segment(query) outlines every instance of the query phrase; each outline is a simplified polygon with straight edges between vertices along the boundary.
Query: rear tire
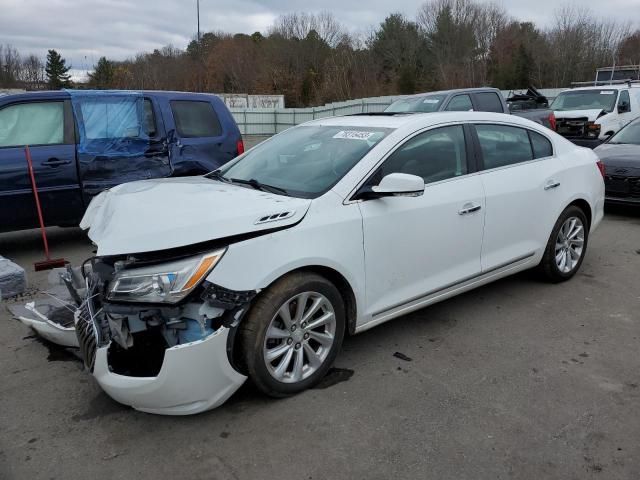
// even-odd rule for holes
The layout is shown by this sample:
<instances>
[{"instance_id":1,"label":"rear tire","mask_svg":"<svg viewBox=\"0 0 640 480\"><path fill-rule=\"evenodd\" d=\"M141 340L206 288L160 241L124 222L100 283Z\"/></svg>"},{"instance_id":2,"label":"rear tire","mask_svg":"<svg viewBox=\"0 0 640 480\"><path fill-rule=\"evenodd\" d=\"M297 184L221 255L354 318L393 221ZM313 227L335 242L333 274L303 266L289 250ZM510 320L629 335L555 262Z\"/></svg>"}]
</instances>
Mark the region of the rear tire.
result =
<instances>
[{"instance_id":1,"label":"rear tire","mask_svg":"<svg viewBox=\"0 0 640 480\"><path fill-rule=\"evenodd\" d=\"M549 282L557 283L568 280L576 274L583 262L587 247L589 231L589 226L585 213L579 207L572 205L564 210L555 224L547 244L543 257L538 269Z\"/></svg>"},{"instance_id":2,"label":"rear tire","mask_svg":"<svg viewBox=\"0 0 640 480\"><path fill-rule=\"evenodd\" d=\"M297 272L286 276L276 282L259 296L240 326L240 348L249 376L261 391L272 397L286 397L307 389L319 382L326 374L339 352L344 335L346 314L343 299L334 285L322 276L313 273Z\"/></svg>"}]
</instances>

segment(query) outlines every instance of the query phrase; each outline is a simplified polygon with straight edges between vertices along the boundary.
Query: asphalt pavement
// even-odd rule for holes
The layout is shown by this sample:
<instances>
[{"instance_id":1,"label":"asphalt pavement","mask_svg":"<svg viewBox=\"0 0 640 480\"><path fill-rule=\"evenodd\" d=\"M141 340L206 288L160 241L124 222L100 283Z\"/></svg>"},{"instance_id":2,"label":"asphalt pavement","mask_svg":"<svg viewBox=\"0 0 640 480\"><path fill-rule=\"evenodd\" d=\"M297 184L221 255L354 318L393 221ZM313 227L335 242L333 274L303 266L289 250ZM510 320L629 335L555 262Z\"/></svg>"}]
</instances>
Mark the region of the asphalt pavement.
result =
<instances>
[{"instance_id":1,"label":"asphalt pavement","mask_svg":"<svg viewBox=\"0 0 640 480\"><path fill-rule=\"evenodd\" d=\"M454 479L638 479L640 470L640 209L611 209L592 238L582 270L572 281L557 285L545 284L528 272L505 279L346 339L333 371L320 387L284 400L268 399L247 383L221 408L192 417L162 417L137 412L114 402L102 392L72 353L40 341L0 305L0 479L260 479ZM0 254L27 268L32 293L46 285L46 272L33 273L32 263L42 258L37 230L0 235ZM92 246L78 229L50 229L53 254L77 263L92 254Z\"/></svg>"}]
</instances>

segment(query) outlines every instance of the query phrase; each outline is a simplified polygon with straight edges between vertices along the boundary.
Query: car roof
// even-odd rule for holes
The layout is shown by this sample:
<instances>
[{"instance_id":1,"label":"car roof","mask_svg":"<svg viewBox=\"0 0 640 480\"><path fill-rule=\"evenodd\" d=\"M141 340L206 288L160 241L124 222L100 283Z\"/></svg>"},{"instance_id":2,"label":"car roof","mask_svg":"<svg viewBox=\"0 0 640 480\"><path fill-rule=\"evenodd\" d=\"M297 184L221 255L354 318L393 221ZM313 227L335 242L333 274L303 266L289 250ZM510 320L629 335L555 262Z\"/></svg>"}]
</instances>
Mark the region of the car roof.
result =
<instances>
[{"instance_id":1,"label":"car roof","mask_svg":"<svg viewBox=\"0 0 640 480\"><path fill-rule=\"evenodd\" d=\"M432 113L410 113L386 114L361 114L336 117L329 117L304 123L303 125L358 127L376 127L396 129L407 127L422 128L443 123L478 121L491 121L521 125L530 128L539 125L520 117L507 114L487 112L436 112Z\"/></svg>"},{"instance_id":2,"label":"car roof","mask_svg":"<svg viewBox=\"0 0 640 480\"><path fill-rule=\"evenodd\" d=\"M69 92L74 93L88 93L97 90L88 90L72 89L70 90L43 90L23 92L1 96L2 100L27 99L44 99L53 98L57 99L69 97ZM181 96L185 97L189 96L198 97L202 96L219 98L215 94L195 92L172 91L156 90L135 90L99 90L99 92L109 93L128 92L132 92L152 95L158 97L170 97Z\"/></svg>"},{"instance_id":3,"label":"car roof","mask_svg":"<svg viewBox=\"0 0 640 480\"><path fill-rule=\"evenodd\" d=\"M628 84L618 84L614 85L610 85L592 86L578 87L567 89L560 93L575 91L603 90L619 90L626 89L630 88Z\"/></svg>"},{"instance_id":4,"label":"car roof","mask_svg":"<svg viewBox=\"0 0 640 480\"><path fill-rule=\"evenodd\" d=\"M470 93L493 92L499 92L499 89L494 88L490 87L476 87L472 88L467 88L444 90L429 92L427 92L416 94L406 96L399 100L419 98L427 96L436 95L449 95L461 93Z\"/></svg>"}]
</instances>

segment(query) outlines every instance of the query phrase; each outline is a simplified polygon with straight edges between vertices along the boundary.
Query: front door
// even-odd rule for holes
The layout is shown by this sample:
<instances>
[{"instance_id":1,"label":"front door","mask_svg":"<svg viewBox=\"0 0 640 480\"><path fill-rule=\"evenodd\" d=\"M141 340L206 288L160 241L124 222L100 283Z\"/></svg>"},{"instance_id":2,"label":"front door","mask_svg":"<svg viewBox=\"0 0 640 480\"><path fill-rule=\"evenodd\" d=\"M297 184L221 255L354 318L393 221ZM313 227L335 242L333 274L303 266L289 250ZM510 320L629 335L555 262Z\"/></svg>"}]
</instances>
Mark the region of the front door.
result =
<instances>
[{"instance_id":1,"label":"front door","mask_svg":"<svg viewBox=\"0 0 640 480\"><path fill-rule=\"evenodd\" d=\"M38 227L38 217L25 155L25 146L29 145L45 225L73 225L78 223L84 210L77 172L72 112L70 102L66 100L28 101L9 104L0 108L0 231Z\"/></svg>"},{"instance_id":2,"label":"front door","mask_svg":"<svg viewBox=\"0 0 640 480\"><path fill-rule=\"evenodd\" d=\"M482 184L477 175L471 175L469 149L463 126L453 125L429 130L412 137L390 155L367 183L377 185L383 176L397 172L417 175L423 177L426 185L424 195L389 197L360 202L363 221L366 278L367 314L376 315L479 274L484 218L484 197Z\"/></svg>"}]
</instances>

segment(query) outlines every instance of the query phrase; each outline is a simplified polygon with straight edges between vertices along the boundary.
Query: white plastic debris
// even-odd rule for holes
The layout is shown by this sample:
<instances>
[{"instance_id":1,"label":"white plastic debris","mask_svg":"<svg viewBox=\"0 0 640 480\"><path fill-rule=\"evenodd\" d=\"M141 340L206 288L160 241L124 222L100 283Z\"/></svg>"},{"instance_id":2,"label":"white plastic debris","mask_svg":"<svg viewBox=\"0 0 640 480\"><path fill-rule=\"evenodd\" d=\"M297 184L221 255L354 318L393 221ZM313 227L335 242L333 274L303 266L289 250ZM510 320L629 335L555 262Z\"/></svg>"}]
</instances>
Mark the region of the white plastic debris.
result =
<instances>
[{"instance_id":1,"label":"white plastic debris","mask_svg":"<svg viewBox=\"0 0 640 480\"><path fill-rule=\"evenodd\" d=\"M10 260L0 256L0 300L5 299L24 293L26 286L26 274L24 269Z\"/></svg>"}]
</instances>

